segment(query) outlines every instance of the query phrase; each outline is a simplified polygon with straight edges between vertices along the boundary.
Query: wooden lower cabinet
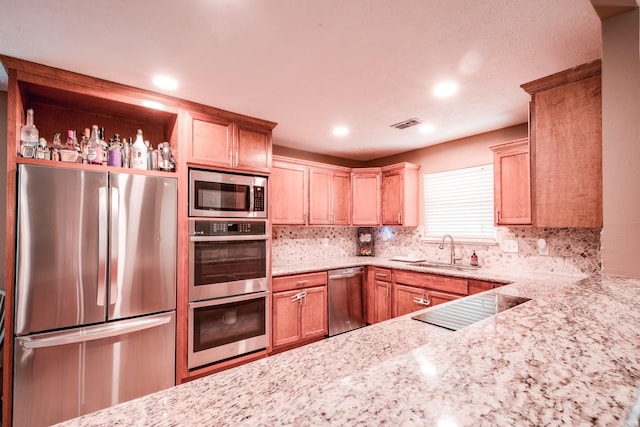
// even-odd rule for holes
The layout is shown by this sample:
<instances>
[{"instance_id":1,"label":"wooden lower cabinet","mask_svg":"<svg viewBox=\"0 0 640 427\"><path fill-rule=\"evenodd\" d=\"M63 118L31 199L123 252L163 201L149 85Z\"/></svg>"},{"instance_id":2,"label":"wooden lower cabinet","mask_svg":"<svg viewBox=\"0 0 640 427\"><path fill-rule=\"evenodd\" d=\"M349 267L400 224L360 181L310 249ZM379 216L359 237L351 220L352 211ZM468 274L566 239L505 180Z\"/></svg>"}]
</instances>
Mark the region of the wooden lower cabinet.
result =
<instances>
[{"instance_id":1,"label":"wooden lower cabinet","mask_svg":"<svg viewBox=\"0 0 640 427\"><path fill-rule=\"evenodd\" d=\"M383 281L375 280L375 298L374 323L386 320L392 318L392 306L391 302L392 296L392 283Z\"/></svg>"},{"instance_id":2,"label":"wooden lower cabinet","mask_svg":"<svg viewBox=\"0 0 640 427\"><path fill-rule=\"evenodd\" d=\"M272 308L272 345L274 349L287 346L293 346L324 337L328 333L327 312L327 272L273 278Z\"/></svg>"},{"instance_id":3,"label":"wooden lower cabinet","mask_svg":"<svg viewBox=\"0 0 640 427\"><path fill-rule=\"evenodd\" d=\"M428 299L428 291L426 289L417 287L395 284L394 289L394 298L393 313L394 317L400 316L430 307L430 305L425 304Z\"/></svg>"},{"instance_id":4,"label":"wooden lower cabinet","mask_svg":"<svg viewBox=\"0 0 640 427\"><path fill-rule=\"evenodd\" d=\"M434 306L463 297L467 295L458 295L447 293L434 291L430 291L428 296L431 303L430 306Z\"/></svg>"},{"instance_id":5,"label":"wooden lower cabinet","mask_svg":"<svg viewBox=\"0 0 640 427\"><path fill-rule=\"evenodd\" d=\"M403 270L393 270L393 308L392 312L394 317L403 315L431 307L436 305L469 295L469 280L465 279Z\"/></svg>"},{"instance_id":6,"label":"wooden lower cabinet","mask_svg":"<svg viewBox=\"0 0 640 427\"><path fill-rule=\"evenodd\" d=\"M373 317L371 324L390 319L393 315L392 310L392 297L393 287L392 270L388 269L375 267L373 270L373 274L368 275L369 280L372 280L373 286L368 287L373 291L373 298L368 298L366 302L370 303L372 302L374 306L373 311L373 316L369 315L369 318ZM366 310L370 313L372 310Z\"/></svg>"},{"instance_id":7,"label":"wooden lower cabinet","mask_svg":"<svg viewBox=\"0 0 640 427\"><path fill-rule=\"evenodd\" d=\"M469 280L469 295L475 294L489 290L494 289L501 286L504 286L504 284L500 283L485 281L479 280L475 280L471 279L473 280Z\"/></svg>"}]
</instances>

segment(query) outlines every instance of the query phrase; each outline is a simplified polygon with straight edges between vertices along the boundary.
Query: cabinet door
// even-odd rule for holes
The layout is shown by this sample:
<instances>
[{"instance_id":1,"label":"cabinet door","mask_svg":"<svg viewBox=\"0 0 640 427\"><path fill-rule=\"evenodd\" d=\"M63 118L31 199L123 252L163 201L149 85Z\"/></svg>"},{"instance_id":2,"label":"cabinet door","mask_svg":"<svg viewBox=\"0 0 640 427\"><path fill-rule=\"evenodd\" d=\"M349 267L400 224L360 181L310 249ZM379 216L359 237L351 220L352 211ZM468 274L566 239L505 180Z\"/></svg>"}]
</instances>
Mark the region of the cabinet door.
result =
<instances>
[{"instance_id":1,"label":"cabinet door","mask_svg":"<svg viewBox=\"0 0 640 427\"><path fill-rule=\"evenodd\" d=\"M273 321L272 342L274 347L294 343L300 339L300 301L293 299L300 291L290 291L273 293L272 297L273 307Z\"/></svg>"},{"instance_id":2,"label":"cabinet door","mask_svg":"<svg viewBox=\"0 0 640 427\"><path fill-rule=\"evenodd\" d=\"M491 148L494 152L494 193L495 221L496 225L531 225L531 199L530 166L528 139L523 139Z\"/></svg>"},{"instance_id":3,"label":"cabinet door","mask_svg":"<svg viewBox=\"0 0 640 427\"><path fill-rule=\"evenodd\" d=\"M370 225L374 226L380 224L380 216L381 172L374 173L353 173L351 177L352 183L352 225Z\"/></svg>"},{"instance_id":4,"label":"cabinet door","mask_svg":"<svg viewBox=\"0 0 640 427\"><path fill-rule=\"evenodd\" d=\"M391 294L391 290L392 284L389 282L379 281L375 281L375 323L382 321L390 319L392 317Z\"/></svg>"},{"instance_id":5,"label":"cabinet door","mask_svg":"<svg viewBox=\"0 0 640 427\"><path fill-rule=\"evenodd\" d=\"M309 172L309 224L314 225L327 225L331 224L330 217L332 175L330 171L322 169L311 168Z\"/></svg>"},{"instance_id":6,"label":"cabinet door","mask_svg":"<svg viewBox=\"0 0 640 427\"><path fill-rule=\"evenodd\" d=\"M431 306L434 306L440 304L457 299L461 298L463 296L440 292L430 291L429 294L429 298L431 302Z\"/></svg>"},{"instance_id":7,"label":"cabinet door","mask_svg":"<svg viewBox=\"0 0 640 427\"><path fill-rule=\"evenodd\" d=\"M532 222L536 227L602 227L602 107L601 84L601 64L599 60L521 85L523 89L532 95L530 125L531 142Z\"/></svg>"},{"instance_id":8,"label":"cabinet door","mask_svg":"<svg viewBox=\"0 0 640 427\"><path fill-rule=\"evenodd\" d=\"M331 207L332 223L338 225L348 225L350 222L350 207L351 193L350 174L346 173L332 173L331 200Z\"/></svg>"},{"instance_id":9,"label":"cabinet door","mask_svg":"<svg viewBox=\"0 0 640 427\"><path fill-rule=\"evenodd\" d=\"M308 167L291 163L279 162L274 162L269 180L270 202L271 210L270 212L273 225L306 225L308 192Z\"/></svg>"},{"instance_id":10,"label":"cabinet door","mask_svg":"<svg viewBox=\"0 0 640 427\"><path fill-rule=\"evenodd\" d=\"M403 179L401 174L398 170L393 172L383 174L382 181L382 223L385 225L398 225L402 224L401 212L402 200L403 195L401 191Z\"/></svg>"},{"instance_id":11,"label":"cabinet door","mask_svg":"<svg viewBox=\"0 0 640 427\"><path fill-rule=\"evenodd\" d=\"M321 286L303 289L306 295L303 300L301 307L301 339L325 336L328 332L327 313L327 291L326 286Z\"/></svg>"},{"instance_id":12,"label":"cabinet door","mask_svg":"<svg viewBox=\"0 0 640 427\"><path fill-rule=\"evenodd\" d=\"M233 155L232 145L233 143L233 123L220 119L209 118L204 116L192 118L192 136L189 153L189 160L196 163L227 168L232 167Z\"/></svg>"},{"instance_id":13,"label":"cabinet door","mask_svg":"<svg viewBox=\"0 0 640 427\"><path fill-rule=\"evenodd\" d=\"M425 289L414 287L395 284L394 289L394 309L393 311L394 317L414 312L418 310L424 309L430 306L427 302L429 299L428 291Z\"/></svg>"},{"instance_id":14,"label":"cabinet door","mask_svg":"<svg viewBox=\"0 0 640 427\"><path fill-rule=\"evenodd\" d=\"M252 171L269 172L271 168L271 156L272 148L270 131L252 129L239 124L237 126L237 135L235 147L235 156L234 167L240 169Z\"/></svg>"}]
</instances>

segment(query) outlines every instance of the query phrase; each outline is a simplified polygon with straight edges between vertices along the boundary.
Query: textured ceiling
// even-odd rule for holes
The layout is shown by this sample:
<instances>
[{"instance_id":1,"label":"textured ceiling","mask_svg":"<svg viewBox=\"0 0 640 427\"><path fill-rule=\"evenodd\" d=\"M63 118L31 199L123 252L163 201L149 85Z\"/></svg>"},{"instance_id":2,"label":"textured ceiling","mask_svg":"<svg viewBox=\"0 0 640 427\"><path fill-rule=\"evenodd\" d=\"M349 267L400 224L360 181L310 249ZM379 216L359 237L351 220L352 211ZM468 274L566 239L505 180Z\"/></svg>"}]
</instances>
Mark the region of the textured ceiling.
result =
<instances>
[{"instance_id":1,"label":"textured ceiling","mask_svg":"<svg viewBox=\"0 0 640 427\"><path fill-rule=\"evenodd\" d=\"M0 0L0 53L125 84L157 91L150 79L156 73L172 74L180 81L179 87L169 95L276 122L274 144L357 160L367 160L525 122L528 98L520 84L590 61L601 56L600 21L589 0L217 0L164 1L144 0L56 0L38 1ZM456 79L461 89L453 98L443 100L432 97L432 85L443 79ZM429 135L420 134L415 127L397 131L389 125L414 117L434 125L436 130ZM330 130L338 124L350 127L350 135L336 139Z\"/></svg>"}]
</instances>

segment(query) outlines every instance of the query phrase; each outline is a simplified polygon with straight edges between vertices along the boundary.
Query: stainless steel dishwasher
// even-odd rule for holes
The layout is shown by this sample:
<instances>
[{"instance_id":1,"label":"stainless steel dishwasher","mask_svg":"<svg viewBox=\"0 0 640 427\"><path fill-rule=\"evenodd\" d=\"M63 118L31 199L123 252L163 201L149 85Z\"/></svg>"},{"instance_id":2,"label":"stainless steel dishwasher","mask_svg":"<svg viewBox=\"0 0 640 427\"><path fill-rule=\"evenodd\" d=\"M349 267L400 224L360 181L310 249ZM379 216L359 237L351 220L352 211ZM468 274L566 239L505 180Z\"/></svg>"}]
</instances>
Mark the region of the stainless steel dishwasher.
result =
<instances>
[{"instance_id":1,"label":"stainless steel dishwasher","mask_svg":"<svg viewBox=\"0 0 640 427\"><path fill-rule=\"evenodd\" d=\"M328 271L328 335L331 336L365 326L363 298L363 281L364 267L354 267L337 270Z\"/></svg>"}]
</instances>

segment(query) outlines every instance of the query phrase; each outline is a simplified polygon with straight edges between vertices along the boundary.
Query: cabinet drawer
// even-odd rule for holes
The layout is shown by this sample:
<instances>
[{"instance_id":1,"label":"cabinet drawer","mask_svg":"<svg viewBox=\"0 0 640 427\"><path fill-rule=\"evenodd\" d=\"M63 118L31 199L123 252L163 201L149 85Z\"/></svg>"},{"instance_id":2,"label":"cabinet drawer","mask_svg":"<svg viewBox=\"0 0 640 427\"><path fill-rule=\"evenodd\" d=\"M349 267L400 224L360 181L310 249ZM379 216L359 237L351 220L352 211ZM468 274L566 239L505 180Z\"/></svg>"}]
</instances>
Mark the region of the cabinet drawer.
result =
<instances>
[{"instance_id":1,"label":"cabinet drawer","mask_svg":"<svg viewBox=\"0 0 640 427\"><path fill-rule=\"evenodd\" d=\"M427 288L432 289L438 291L454 293L464 295L468 295L469 293L468 280L448 277L429 275L425 275L425 284Z\"/></svg>"},{"instance_id":2,"label":"cabinet drawer","mask_svg":"<svg viewBox=\"0 0 640 427\"><path fill-rule=\"evenodd\" d=\"M286 276L278 277L274 277L272 281L272 291L274 292L299 289L315 286L327 285L327 271L321 272Z\"/></svg>"},{"instance_id":3,"label":"cabinet drawer","mask_svg":"<svg viewBox=\"0 0 640 427\"><path fill-rule=\"evenodd\" d=\"M465 295L469 294L468 280L436 275L400 270L394 270L394 280L396 284L401 284L428 289Z\"/></svg>"},{"instance_id":4,"label":"cabinet drawer","mask_svg":"<svg viewBox=\"0 0 640 427\"><path fill-rule=\"evenodd\" d=\"M423 273L407 271L403 270L394 270L394 279L395 283L400 284L425 288L426 287L426 283L429 276Z\"/></svg>"},{"instance_id":5,"label":"cabinet drawer","mask_svg":"<svg viewBox=\"0 0 640 427\"><path fill-rule=\"evenodd\" d=\"M392 281L392 270L388 269L380 268L375 267L374 274L375 280L386 281Z\"/></svg>"}]
</instances>

